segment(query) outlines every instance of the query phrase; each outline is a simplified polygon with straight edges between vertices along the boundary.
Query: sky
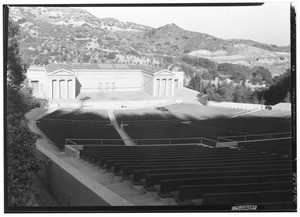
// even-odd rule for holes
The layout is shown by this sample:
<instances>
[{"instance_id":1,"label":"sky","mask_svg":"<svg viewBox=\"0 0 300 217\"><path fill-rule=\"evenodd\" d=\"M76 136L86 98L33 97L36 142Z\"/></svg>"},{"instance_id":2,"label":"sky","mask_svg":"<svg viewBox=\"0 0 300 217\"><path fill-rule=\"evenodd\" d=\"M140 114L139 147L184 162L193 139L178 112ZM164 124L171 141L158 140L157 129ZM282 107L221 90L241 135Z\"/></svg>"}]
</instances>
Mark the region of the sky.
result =
<instances>
[{"instance_id":1,"label":"sky","mask_svg":"<svg viewBox=\"0 0 300 217\"><path fill-rule=\"evenodd\" d=\"M101 8L97 7L89 8L87 7L83 8L99 18L113 17L123 21L127 21L145 25L157 28L167 24L173 23L186 30L194 31L209 34L224 39L248 39L269 44L274 44L280 46L290 45L290 3L282 3L266 3L262 6L240 7L110 7Z\"/></svg>"}]
</instances>

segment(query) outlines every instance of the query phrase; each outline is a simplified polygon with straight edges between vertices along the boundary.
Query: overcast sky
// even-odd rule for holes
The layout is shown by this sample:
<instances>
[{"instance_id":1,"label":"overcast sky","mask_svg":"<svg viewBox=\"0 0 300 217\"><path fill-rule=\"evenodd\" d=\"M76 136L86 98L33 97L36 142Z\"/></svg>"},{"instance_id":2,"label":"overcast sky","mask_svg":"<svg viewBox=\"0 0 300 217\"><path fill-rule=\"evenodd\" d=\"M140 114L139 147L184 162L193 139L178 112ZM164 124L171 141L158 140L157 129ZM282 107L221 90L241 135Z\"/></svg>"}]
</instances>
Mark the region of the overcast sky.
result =
<instances>
[{"instance_id":1,"label":"overcast sky","mask_svg":"<svg viewBox=\"0 0 300 217\"><path fill-rule=\"evenodd\" d=\"M279 46L290 44L290 3L267 3L262 6L250 7L130 7L100 8L99 7L87 8L83 8L99 18L113 17L123 21L128 21L149 26L156 28L167 24L174 23L183 29L210 34L217 37L225 39L249 39L269 44L275 44Z\"/></svg>"}]
</instances>

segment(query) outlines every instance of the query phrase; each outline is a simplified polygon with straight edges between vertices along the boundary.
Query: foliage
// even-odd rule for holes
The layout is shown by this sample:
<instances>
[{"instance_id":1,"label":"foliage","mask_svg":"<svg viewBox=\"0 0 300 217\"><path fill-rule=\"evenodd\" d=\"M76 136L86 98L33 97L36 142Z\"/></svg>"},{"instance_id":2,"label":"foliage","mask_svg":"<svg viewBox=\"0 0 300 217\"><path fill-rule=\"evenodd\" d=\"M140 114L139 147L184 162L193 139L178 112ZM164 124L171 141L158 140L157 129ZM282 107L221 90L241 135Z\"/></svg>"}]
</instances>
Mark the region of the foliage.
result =
<instances>
[{"instance_id":1,"label":"foliage","mask_svg":"<svg viewBox=\"0 0 300 217\"><path fill-rule=\"evenodd\" d=\"M111 52L107 54L107 59L110 59L111 60L116 58L116 53L115 52Z\"/></svg>"},{"instance_id":2,"label":"foliage","mask_svg":"<svg viewBox=\"0 0 300 217\"><path fill-rule=\"evenodd\" d=\"M255 104L259 103L256 93L257 92L254 92L249 88L245 86L241 85L237 85L239 86L236 86L235 91L233 94L233 102L244 103L255 103Z\"/></svg>"},{"instance_id":3,"label":"foliage","mask_svg":"<svg viewBox=\"0 0 300 217\"><path fill-rule=\"evenodd\" d=\"M249 67L243 65L237 64L226 63L222 63L218 65L218 70L222 75L226 75L232 80L238 83L241 81L246 80L244 79L249 78L250 71Z\"/></svg>"},{"instance_id":4,"label":"foliage","mask_svg":"<svg viewBox=\"0 0 300 217\"><path fill-rule=\"evenodd\" d=\"M206 88L207 99L211 101L215 101L219 102L223 101L222 97L218 92L217 87L210 87Z\"/></svg>"},{"instance_id":5,"label":"foliage","mask_svg":"<svg viewBox=\"0 0 300 217\"><path fill-rule=\"evenodd\" d=\"M7 118L8 122L7 129L7 170L8 196L8 200L9 206L22 206L26 205L25 196L32 181L32 173L38 171L39 167L39 161L36 157L33 150L35 143L37 139L37 134L32 133L28 127L27 122L22 113L16 113L12 114L9 114Z\"/></svg>"},{"instance_id":6,"label":"foliage","mask_svg":"<svg viewBox=\"0 0 300 217\"><path fill-rule=\"evenodd\" d=\"M213 77L211 73L206 71L204 71L203 70L202 75L201 77L205 80L209 80L209 81L213 79Z\"/></svg>"},{"instance_id":7,"label":"foliage","mask_svg":"<svg viewBox=\"0 0 300 217\"><path fill-rule=\"evenodd\" d=\"M262 99L264 99L266 104L271 105L273 105L281 102L285 102L285 100L288 100L288 96L287 98L288 93L291 93L291 70L289 69L287 69L285 73L278 77L274 78L274 84L270 86L268 90L263 91L259 94L259 98Z\"/></svg>"},{"instance_id":8,"label":"foliage","mask_svg":"<svg viewBox=\"0 0 300 217\"><path fill-rule=\"evenodd\" d=\"M136 51L131 49L131 50L126 52L127 55L132 55L137 57L141 57L141 55Z\"/></svg>"},{"instance_id":9,"label":"foliage","mask_svg":"<svg viewBox=\"0 0 300 217\"><path fill-rule=\"evenodd\" d=\"M37 158L34 152L34 146L38 137L36 133L31 132L27 124L28 122L25 117L25 113L29 111L32 108L38 105L38 103L34 101L31 95L31 90L21 84L24 82L26 69L19 55L18 36L18 28L10 19L8 28L9 30L8 51L7 55L8 59L7 64L7 73L8 77L7 88L7 145L6 143L7 151L7 174L8 206L26 206L26 196L29 186L32 181L32 173L37 171L39 168L40 159Z\"/></svg>"},{"instance_id":10,"label":"foliage","mask_svg":"<svg viewBox=\"0 0 300 217\"><path fill-rule=\"evenodd\" d=\"M245 86L241 85L237 85L234 87L232 83L227 83L225 82L223 83L217 87L208 87L206 88L205 93L207 94L208 100L217 101L235 102L240 103L255 103L255 104L259 103L259 100L256 91L253 91L249 88Z\"/></svg>"},{"instance_id":11,"label":"foliage","mask_svg":"<svg viewBox=\"0 0 300 217\"><path fill-rule=\"evenodd\" d=\"M233 100L233 94L235 90L235 89L232 82L228 84L229 83L224 82L223 84L219 85L219 87L217 91L220 95L222 97L222 101L229 102Z\"/></svg>"},{"instance_id":12,"label":"foliage","mask_svg":"<svg viewBox=\"0 0 300 217\"><path fill-rule=\"evenodd\" d=\"M189 86L191 89L201 92L201 80L202 80L199 74L196 74L190 81Z\"/></svg>"},{"instance_id":13,"label":"foliage","mask_svg":"<svg viewBox=\"0 0 300 217\"><path fill-rule=\"evenodd\" d=\"M195 57L187 56L183 56L182 59L182 61L188 64L192 65L196 67L202 67L211 70L216 70L218 66L215 62L205 58Z\"/></svg>"},{"instance_id":14,"label":"foliage","mask_svg":"<svg viewBox=\"0 0 300 217\"><path fill-rule=\"evenodd\" d=\"M257 90L253 91L249 88L244 85L237 85L234 87L232 83L226 84L228 83L223 83L217 87L207 87L204 92L207 94L208 100L219 101L231 101L241 103L258 103L265 99L265 104L272 105L276 104L280 102L291 102L291 72L289 68L284 74L274 79L274 84L270 86L268 90ZM197 90L197 81L201 78L196 77L192 78L190 87Z\"/></svg>"},{"instance_id":15,"label":"foliage","mask_svg":"<svg viewBox=\"0 0 300 217\"><path fill-rule=\"evenodd\" d=\"M252 79L249 81L253 84L257 84L257 83L261 84L264 80L268 85L272 85L273 83L272 75L270 71L267 69L263 67L259 66L260 67L254 67L252 70Z\"/></svg>"},{"instance_id":16,"label":"foliage","mask_svg":"<svg viewBox=\"0 0 300 217\"><path fill-rule=\"evenodd\" d=\"M19 26L15 23L14 23L10 20L9 19L8 38L7 61L7 82L9 86L19 87L25 78L25 73L27 66L23 63L19 54L19 42L20 38L19 33Z\"/></svg>"},{"instance_id":17,"label":"foliage","mask_svg":"<svg viewBox=\"0 0 300 217\"><path fill-rule=\"evenodd\" d=\"M290 92L287 92L287 94L284 100L284 102L289 103L291 103L291 97Z\"/></svg>"}]
</instances>

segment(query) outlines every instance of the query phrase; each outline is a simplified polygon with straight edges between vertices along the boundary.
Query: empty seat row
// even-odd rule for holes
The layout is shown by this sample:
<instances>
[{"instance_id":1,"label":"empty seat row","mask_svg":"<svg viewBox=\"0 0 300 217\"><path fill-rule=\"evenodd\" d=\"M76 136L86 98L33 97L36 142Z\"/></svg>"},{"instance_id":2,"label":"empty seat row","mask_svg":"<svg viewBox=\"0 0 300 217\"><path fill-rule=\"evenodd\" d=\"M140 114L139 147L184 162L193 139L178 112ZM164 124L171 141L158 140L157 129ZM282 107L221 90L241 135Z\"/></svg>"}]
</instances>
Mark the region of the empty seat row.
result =
<instances>
[{"instance_id":1,"label":"empty seat row","mask_svg":"<svg viewBox=\"0 0 300 217\"><path fill-rule=\"evenodd\" d=\"M185 145L174 147L168 151L168 146L159 147L145 146L145 148L136 146L132 147L116 146L115 153L112 147L94 147L84 146L80 154L82 158L88 159L108 171L113 171L115 175L120 175L125 179L130 179L134 185L143 185L144 190L151 191L156 190L161 197L167 197L174 196L179 204L184 203L190 200L203 201L203 205L223 204L217 201L224 199L212 196L206 196L215 194L226 193L230 194L235 193L247 194L255 192L259 195L259 192L288 191L292 191L292 159L288 157L280 155L272 155L254 150L222 148L210 148L196 145L186 146ZM274 200L258 201L252 200L250 196L246 195L249 199L249 202L258 202L267 207L272 207L276 203L284 203L286 207L291 207L291 200L278 201Z\"/></svg>"},{"instance_id":2,"label":"empty seat row","mask_svg":"<svg viewBox=\"0 0 300 217\"><path fill-rule=\"evenodd\" d=\"M250 203L248 202L254 203L275 202L284 202L288 201L292 203L294 194L293 191L289 190L278 190L274 191L267 191L249 192L227 193L206 194L203 199L203 205L232 205L244 203L245 204Z\"/></svg>"},{"instance_id":3,"label":"empty seat row","mask_svg":"<svg viewBox=\"0 0 300 217\"><path fill-rule=\"evenodd\" d=\"M285 181L281 182L276 182L248 183L232 184L210 185L184 185L180 186L177 198L178 201L181 201L195 199L199 199L199 198L203 199L206 194L219 193L231 193L244 192L267 191L284 190L288 190L292 189L293 185L291 181Z\"/></svg>"},{"instance_id":4,"label":"empty seat row","mask_svg":"<svg viewBox=\"0 0 300 217\"><path fill-rule=\"evenodd\" d=\"M267 174L255 175L243 176L239 176L217 177L195 178L170 180L162 180L160 184L161 185L156 186L161 196L168 195L173 191L178 191L180 186L185 185L209 185L232 184L252 183L273 182L290 181L292 180L292 176L290 172L286 171L285 173L281 174Z\"/></svg>"}]
</instances>

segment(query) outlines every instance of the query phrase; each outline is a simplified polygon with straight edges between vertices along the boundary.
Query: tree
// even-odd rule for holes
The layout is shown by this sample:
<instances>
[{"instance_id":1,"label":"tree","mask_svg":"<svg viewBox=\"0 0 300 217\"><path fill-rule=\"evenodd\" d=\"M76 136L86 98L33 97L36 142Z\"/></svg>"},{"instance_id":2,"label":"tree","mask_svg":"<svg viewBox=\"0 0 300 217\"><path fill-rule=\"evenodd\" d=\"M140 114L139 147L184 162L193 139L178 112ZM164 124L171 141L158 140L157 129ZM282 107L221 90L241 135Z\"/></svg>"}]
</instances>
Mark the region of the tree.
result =
<instances>
[{"instance_id":1,"label":"tree","mask_svg":"<svg viewBox=\"0 0 300 217\"><path fill-rule=\"evenodd\" d=\"M220 74L227 75L229 78L238 83L241 81L242 81L249 77L249 71L250 71L249 67L242 65L238 64L226 63L222 63L218 65L218 70Z\"/></svg>"},{"instance_id":2,"label":"tree","mask_svg":"<svg viewBox=\"0 0 300 217\"><path fill-rule=\"evenodd\" d=\"M234 102L243 103L254 103L256 102L255 98L256 97L252 95L254 94L249 87L248 89L246 86L240 85L242 86L236 86L235 91L233 94L233 100Z\"/></svg>"},{"instance_id":3,"label":"tree","mask_svg":"<svg viewBox=\"0 0 300 217\"><path fill-rule=\"evenodd\" d=\"M290 92L287 92L287 94L284 100L284 102L289 103L291 103L291 99Z\"/></svg>"},{"instance_id":4,"label":"tree","mask_svg":"<svg viewBox=\"0 0 300 217\"><path fill-rule=\"evenodd\" d=\"M233 86L232 82L228 84L225 82L222 84L221 84L218 90L218 92L220 95L222 99L222 101L224 101L229 102L233 100L233 94L235 90L234 86Z\"/></svg>"},{"instance_id":5,"label":"tree","mask_svg":"<svg viewBox=\"0 0 300 217\"><path fill-rule=\"evenodd\" d=\"M109 52L107 55L107 59L111 60L116 58L116 53L114 52Z\"/></svg>"},{"instance_id":6,"label":"tree","mask_svg":"<svg viewBox=\"0 0 300 217\"><path fill-rule=\"evenodd\" d=\"M211 101L215 101L219 102L222 101L222 97L217 91L216 87L210 87L206 89L207 99Z\"/></svg>"},{"instance_id":7,"label":"tree","mask_svg":"<svg viewBox=\"0 0 300 217\"><path fill-rule=\"evenodd\" d=\"M19 52L19 42L20 38L19 33L19 26L15 23L14 23L10 20L9 19L8 38L7 61L7 84L12 87L18 88L25 78L25 72L27 68L27 67L22 61Z\"/></svg>"},{"instance_id":8,"label":"tree","mask_svg":"<svg viewBox=\"0 0 300 217\"><path fill-rule=\"evenodd\" d=\"M272 85L273 83L272 75L268 68L267 69L263 67L259 66L260 67L254 67L252 70L252 79L251 81L253 84L260 83L261 85L262 81L265 81L268 85Z\"/></svg>"},{"instance_id":9,"label":"tree","mask_svg":"<svg viewBox=\"0 0 300 217\"><path fill-rule=\"evenodd\" d=\"M28 189L32 181L32 174L39 169L39 164L41 161L34 153L34 148L38 135L30 131L28 126L28 122L25 117L25 113L35 106L27 102L31 100L30 90L27 89L22 85L25 79L26 67L21 60L19 53L19 45L18 41L19 35L18 26L9 19L8 26L8 39L7 62L7 105L6 109L7 113L7 141L6 145L7 149L6 155L7 163L7 177L5 177L7 181L7 192L8 206L22 206L26 205L26 194L28 193Z\"/></svg>"},{"instance_id":10,"label":"tree","mask_svg":"<svg viewBox=\"0 0 300 217\"><path fill-rule=\"evenodd\" d=\"M260 99L264 98L266 102L266 104L271 105L272 105L276 104L280 102L284 102L286 97L287 97L288 92L291 93L291 70L289 69L287 69L285 73L274 79L274 84L270 86L268 90L262 91L258 94Z\"/></svg>"}]
</instances>

